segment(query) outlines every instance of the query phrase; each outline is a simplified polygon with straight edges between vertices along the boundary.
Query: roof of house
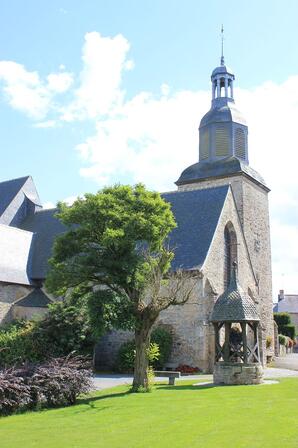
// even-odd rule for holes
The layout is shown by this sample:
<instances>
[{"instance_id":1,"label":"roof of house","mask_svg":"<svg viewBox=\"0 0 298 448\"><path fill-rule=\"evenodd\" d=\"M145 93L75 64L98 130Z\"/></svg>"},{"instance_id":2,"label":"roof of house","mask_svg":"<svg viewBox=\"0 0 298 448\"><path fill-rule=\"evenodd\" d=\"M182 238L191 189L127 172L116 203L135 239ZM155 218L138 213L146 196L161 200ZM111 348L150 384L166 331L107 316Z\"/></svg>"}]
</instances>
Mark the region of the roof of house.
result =
<instances>
[{"instance_id":1,"label":"roof of house","mask_svg":"<svg viewBox=\"0 0 298 448\"><path fill-rule=\"evenodd\" d=\"M276 305L276 310L273 310L279 312L298 313L298 295L291 294L286 294L283 299L279 301Z\"/></svg>"},{"instance_id":2,"label":"roof of house","mask_svg":"<svg viewBox=\"0 0 298 448\"><path fill-rule=\"evenodd\" d=\"M53 244L56 236L66 231L66 227L54 216L58 209L48 209L44 210L41 210L27 217L20 227L23 229L34 233L34 236L32 253L31 274L31 279L45 279L49 267L48 264L48 259L51 257Z\"/></svg>"},{"instance_id":3,"label":"roof of house","mask_svg":"<svg viewBox=\"0 0 298 448\"><path fill-rule=\"evenodd\" d=\"M31 307L35 307L44 308L48 307L49 304L52 303L51 299L46 295L42 289L38 288L36 288L27 295L14 303L14 306Z\"/></svg>"},{"instance_id":4,"label":"roof of house","mask_svg":"<svg viewBox=\"0 0 298 448\"><path fill-rule=\"evenodd\" d=\"M204 189L200 190L182 191L176 191L162 194L162 198L171 203L171 207L177 223L177 227L172 231L169 237L169 246L174 249L175 255L172 265L173 269L198 269L203 265L213 238L228 191L229 186L224 186Z\"/></svg>"}]
</instances>

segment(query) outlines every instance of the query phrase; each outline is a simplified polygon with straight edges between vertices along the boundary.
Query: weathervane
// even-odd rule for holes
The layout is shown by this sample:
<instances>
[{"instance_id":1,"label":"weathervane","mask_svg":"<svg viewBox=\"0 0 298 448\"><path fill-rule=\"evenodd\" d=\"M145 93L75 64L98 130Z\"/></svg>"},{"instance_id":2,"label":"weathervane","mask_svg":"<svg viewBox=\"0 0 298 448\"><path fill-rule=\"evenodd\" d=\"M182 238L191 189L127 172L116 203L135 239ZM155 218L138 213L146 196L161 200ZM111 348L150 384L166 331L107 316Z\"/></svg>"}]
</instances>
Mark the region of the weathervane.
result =
<instances>
[{"instance_id":1,"label":"weathervane","mask_svg":"<svg viewBox=\"0 0 298 448\"><path fill-rule=\"evenodd\" d=\"M221 64L223 67L224 63L224 28L222 23L221 32Z\"/></svg>"}]
</instances>

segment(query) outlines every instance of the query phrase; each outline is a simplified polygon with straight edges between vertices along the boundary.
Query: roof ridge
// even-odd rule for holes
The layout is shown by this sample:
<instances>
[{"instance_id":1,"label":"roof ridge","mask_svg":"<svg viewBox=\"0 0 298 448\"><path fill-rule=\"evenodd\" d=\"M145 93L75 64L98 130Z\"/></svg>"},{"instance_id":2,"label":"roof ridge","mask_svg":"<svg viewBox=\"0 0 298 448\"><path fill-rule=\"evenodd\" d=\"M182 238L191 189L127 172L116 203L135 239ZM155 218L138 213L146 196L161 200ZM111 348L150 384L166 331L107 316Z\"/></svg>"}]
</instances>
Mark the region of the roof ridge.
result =
<instances>
[{"instance_id":1,"label":"roof ridge","mask_svg":"<svg viewBox=\"0 0 298 448\"><path fill-rule=\"evenodd\" d=\"M24 176L16 178L3 181L0 181L0 185L3 184L17 181L24 180L24 183L26 179L27 180L33 176L29 175L26 175L28 176Z\"/></svg>"}]
</instances>

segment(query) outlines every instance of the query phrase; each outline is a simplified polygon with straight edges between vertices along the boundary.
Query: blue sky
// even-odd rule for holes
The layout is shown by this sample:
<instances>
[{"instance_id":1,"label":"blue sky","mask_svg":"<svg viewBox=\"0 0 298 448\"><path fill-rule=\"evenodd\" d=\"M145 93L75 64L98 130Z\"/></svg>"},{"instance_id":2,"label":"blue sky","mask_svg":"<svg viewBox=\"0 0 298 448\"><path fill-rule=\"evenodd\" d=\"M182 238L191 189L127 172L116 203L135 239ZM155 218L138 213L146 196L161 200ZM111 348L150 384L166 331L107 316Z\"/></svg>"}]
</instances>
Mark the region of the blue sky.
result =
<instances>
[{"instance_id":1,"label":"blue sky","mask_svg":"<svg viewBox=\"0 0 298 448\"><path fill-rule=\"evenodd\" d=\"M236 74L236 102L247 118L250 132L249 149L251 165L262 173L272 190L271 201L274 290L283 287L290 292L298 292L297 272L298 260L293 242L298 239L298 182L296 178L297 151L298 81L297 26L298 2L269 0L242 2L232 0L228 2L191 0L115 1L54 1L49 2L12 0L1 4L0 51L0 138L2 161L0 168L0 180L32 174L42 200L46 205L90 191L95 191L105 183L144 181L149 187L164 191L172 189L182 169L198 160L198 125L201 117L210 107L210 73L220 60L220 25L225 24L225 58Z\"/></svg>"}]
</instances>

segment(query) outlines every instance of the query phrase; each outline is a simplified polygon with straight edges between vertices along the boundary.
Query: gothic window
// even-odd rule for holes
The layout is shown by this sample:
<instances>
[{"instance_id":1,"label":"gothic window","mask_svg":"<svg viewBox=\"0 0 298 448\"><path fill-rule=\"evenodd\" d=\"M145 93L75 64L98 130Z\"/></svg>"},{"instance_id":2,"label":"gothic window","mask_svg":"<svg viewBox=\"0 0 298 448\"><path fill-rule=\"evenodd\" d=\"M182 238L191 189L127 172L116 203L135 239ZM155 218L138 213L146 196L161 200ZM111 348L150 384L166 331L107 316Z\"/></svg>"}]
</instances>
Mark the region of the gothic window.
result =
<instances>
[{"instance_id":1,"label":"gothic window","mask_svg":"<svg viewBox=\"0 0 298 448\"><path fill-rule=\"evenodd\" d=\"M236 128L234 136L235 146L235 152L236 156L240 158L245 159L246 146L245 143L245 133L243 129L241 128Z\"/></svg>"},{"instance_id":2,"label":"gothic window","mask_svg":"<svg viewBox=\"0 0 298 448\"><path fill-rule=\"evenodd\" d=\"M209 141L210 143L209 136L209 129L204 129L201 131L200 142L200 160L204 160L209 158Z\"/></svg>"},{"instance_id":3,"label":"gothic window","mask_svg":"<svg viewBox=\"0 0 298 448\"><path fill-rule=\"evenodd\" d=\"M229 136L228 129L226 125L219 124L216 126L215 135L215 148L216 156L228 156L229 152Z\"/></svg>"},{"instance_id":4,"label":"gothic window","mask_svg":"<svg viewBox=\"0 0 298 448\"><path fill-rule=\"evenodd\" d=\"M230 221L226 226L224 232L224 290L229 286L232 268L233 262L237 262L237 240L236 233L233 226Z\"/></svg>"}]
</instances>

